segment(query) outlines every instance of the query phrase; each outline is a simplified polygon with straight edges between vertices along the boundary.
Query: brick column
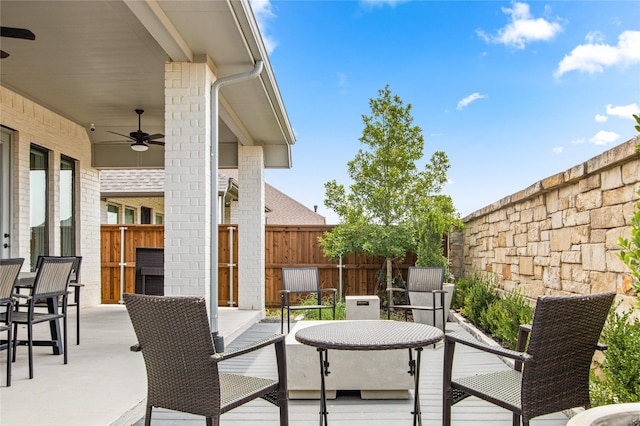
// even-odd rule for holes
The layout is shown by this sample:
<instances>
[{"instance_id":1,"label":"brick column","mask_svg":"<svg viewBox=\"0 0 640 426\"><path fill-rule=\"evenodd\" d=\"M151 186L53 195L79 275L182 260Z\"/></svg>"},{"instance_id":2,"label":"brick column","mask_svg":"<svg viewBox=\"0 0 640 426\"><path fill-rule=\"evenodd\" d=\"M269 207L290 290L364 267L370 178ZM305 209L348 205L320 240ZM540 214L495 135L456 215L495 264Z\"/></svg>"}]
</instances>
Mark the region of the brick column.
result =
<instances>
[{"instance_id":1,"label":"brick column","mask_svg":"<svg viewBox=\"0 0 640 426\"><path fill-rule=\"evenodd\" d=\"M206 63L167 63L165 67L165 222L165 295L188 295L209 297L210 257L210 208L211 204L210 165L210 138L211 132L210 109L210 87L214 77Z\"/></svg>"},{"instance_id":2,"label":"brick column","mask_svg":"<svg viewBox=\"0 0 640 426\"><path fill-rule=\"evenodd\" d=\"M238 256L239 265L238 272L238 297L240 309L261 310L264 317L265 301L265 224L264 158L262 146L241 146L238 150L238 167L239 197L238 220L239 229Z\"/></svg>"}]
</instances>

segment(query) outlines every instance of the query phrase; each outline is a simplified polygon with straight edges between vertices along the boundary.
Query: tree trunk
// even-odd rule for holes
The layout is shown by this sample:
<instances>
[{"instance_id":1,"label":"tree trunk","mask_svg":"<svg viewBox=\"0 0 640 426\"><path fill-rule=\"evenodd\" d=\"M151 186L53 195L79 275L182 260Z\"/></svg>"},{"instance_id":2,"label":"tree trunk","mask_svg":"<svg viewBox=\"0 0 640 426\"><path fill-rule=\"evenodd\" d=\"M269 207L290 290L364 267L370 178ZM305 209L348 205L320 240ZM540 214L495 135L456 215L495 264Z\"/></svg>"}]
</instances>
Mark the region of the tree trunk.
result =
<instances>
[{"instance_id":1,"label":"tree trunk","mask_svg":"<svg viewBox=\"0 0 640 426\"><path fill-rule=\"evenodd\" d=\"M392 258L387 256L386 261L386 271L387 285L387 289L388 289L392 288L393 284L392 265Z\"/></svg>"}]
</instances>

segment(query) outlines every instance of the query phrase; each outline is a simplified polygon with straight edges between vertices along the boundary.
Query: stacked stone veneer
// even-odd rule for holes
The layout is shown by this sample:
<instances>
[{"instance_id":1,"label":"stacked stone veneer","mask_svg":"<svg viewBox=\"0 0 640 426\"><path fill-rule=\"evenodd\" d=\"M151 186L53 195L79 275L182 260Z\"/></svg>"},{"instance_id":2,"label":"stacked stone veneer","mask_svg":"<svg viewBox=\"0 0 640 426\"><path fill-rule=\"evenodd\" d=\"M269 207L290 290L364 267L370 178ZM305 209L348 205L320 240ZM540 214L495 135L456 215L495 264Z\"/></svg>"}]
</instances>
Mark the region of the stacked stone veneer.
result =
<instances>
[{"instance_id":1,"label":"stacked stone veneer","mask_svg":"<svg viewBox=\"0 0 640 426\"><path fill-rule=\"evenodd\" d=\"M477 211L466 217L464 230L450 236L452 271L457 277L473 271L487 271L495 273L501 289L510 291L518 289L532 299L542 295L588 294L616 290L627 305L632 306L636 300L627 266L617 257L619 236L630 237L630 218L636 207L640 185L640 156L634 147L640 143L640 138L635 138L566 171L544 179L525 189Z\"/></svg>"}]
</instances>

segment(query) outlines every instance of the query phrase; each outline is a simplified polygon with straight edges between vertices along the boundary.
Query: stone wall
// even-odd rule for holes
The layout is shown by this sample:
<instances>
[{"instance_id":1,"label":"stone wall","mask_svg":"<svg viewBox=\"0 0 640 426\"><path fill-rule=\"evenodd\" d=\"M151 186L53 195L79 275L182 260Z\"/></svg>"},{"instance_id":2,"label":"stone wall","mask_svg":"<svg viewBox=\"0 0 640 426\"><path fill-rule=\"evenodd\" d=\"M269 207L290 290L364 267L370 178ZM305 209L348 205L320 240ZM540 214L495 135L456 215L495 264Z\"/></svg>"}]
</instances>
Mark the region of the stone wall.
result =
<instances>
[{"instance_id":1,"label":"stone wall","mask_svg":"<svg viewBox=\"0 0 640 426\"><path fill-rule=\"evenodd\" d=\"M618 237L630 235L630 218L636 207L640 185L640 156L634 147L640 143L640 137L636 137L564 172L548 177L527 188L479 210L464 218L465 228L451 237L451 264L454 275L458 277L473 271L487 271L495 273L501 288L508 291L517 289L533 299L541 295L587 294L615 290L626 305L632 306L636 300L627 266L618 257Z\"/></svg>"}]
</instances>

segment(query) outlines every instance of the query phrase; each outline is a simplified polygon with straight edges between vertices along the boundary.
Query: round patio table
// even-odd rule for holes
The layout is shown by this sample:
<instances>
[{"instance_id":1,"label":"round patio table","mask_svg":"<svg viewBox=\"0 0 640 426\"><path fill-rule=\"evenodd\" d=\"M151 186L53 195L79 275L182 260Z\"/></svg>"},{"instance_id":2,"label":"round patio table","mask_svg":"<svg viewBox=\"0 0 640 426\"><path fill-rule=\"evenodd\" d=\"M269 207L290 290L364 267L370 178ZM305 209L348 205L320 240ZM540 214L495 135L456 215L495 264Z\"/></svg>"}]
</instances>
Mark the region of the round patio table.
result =
<instances>
[{"instance_id":1,"label":"round patio table","mask_svg":"<svg viewBox=\"0 0 640 426\"><path fill-rule=\"evenodd\" d=\"M305 328L298 331L295 336L296 340L304 344L317 348L319 354L321 382L320 415L320 425L327 425L327 410L325 388L325 376L329 374L328 350L374 351L381 350L409 349L409 374L414 375L414 396L413 425L422 425L419 397L419 381L421 353L425 346L433 345L444 338L444 332L438 328L424 324L383 320L361 320L359 321L333 321L329 323ZM412 350L417 353L414 361Z\"/></svg>"}]
</instances>

